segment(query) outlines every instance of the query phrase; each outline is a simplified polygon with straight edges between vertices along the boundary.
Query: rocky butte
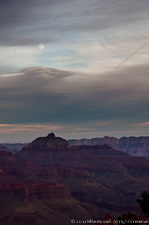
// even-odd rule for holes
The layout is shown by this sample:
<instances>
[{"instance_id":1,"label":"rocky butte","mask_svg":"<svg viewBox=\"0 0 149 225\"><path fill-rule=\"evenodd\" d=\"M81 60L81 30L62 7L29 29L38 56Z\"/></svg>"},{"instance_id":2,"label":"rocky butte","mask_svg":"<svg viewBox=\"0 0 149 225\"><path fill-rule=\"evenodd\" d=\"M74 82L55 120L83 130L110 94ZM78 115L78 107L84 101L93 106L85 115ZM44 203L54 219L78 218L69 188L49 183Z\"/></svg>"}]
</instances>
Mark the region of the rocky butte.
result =
<instances>
[{"instance_id":1,"label":"rocky butte","mask_svg":"<svg viewBox=\"0 0 149 225\"><path fill-rule=\"evenodd\" d=\"M36 139L25 147L24 149L27 150L31 149L34 150L50 150L48 149L59 150L68 149L70 148L70 144L64 139L60 137L55 137L55 134L53 133L49 133L47 137L40 137Z\"/></svg>"}]
</instances>

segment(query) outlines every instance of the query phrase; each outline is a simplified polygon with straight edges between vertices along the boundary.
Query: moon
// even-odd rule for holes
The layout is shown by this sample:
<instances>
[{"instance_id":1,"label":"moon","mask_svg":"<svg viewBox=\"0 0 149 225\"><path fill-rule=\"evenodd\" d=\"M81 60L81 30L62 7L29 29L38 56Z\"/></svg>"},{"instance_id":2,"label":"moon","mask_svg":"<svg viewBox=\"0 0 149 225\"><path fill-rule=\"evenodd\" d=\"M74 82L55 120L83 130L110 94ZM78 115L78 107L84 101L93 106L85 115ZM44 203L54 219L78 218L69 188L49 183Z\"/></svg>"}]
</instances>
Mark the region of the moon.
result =
<instances>
[{"instance_id":1,"label":"moon","mask_svg":"<svg viewBox=\"0 0 149 225\"><path fill-rule=\"evenodd\" d=\"M43 50L44 49L44 45L43 44L39 44L39 49Z\"/></svg>"}]
</instances>

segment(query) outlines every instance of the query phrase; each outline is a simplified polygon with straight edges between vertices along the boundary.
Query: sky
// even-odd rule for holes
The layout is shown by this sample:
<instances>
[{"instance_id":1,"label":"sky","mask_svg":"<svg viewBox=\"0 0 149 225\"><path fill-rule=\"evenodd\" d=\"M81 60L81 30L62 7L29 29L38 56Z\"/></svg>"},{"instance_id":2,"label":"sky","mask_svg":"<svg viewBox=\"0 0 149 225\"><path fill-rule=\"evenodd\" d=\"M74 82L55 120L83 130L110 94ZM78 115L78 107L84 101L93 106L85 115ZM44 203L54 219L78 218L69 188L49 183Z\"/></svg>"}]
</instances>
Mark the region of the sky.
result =
<instances>
[{"instance_id":1,"label":"sky","mask_svg":"<svg viewBox=\"0 0 149 225\"><path fill-rule=\"evenodd\" d=\"M0 143L9 142L28 142L39 136L44 136L51 132L66 139L75 138L86 138L110 136L120 137L125 136L149 136L149 0L49 0L0 0Z\"/></svg>"}]
</instances>

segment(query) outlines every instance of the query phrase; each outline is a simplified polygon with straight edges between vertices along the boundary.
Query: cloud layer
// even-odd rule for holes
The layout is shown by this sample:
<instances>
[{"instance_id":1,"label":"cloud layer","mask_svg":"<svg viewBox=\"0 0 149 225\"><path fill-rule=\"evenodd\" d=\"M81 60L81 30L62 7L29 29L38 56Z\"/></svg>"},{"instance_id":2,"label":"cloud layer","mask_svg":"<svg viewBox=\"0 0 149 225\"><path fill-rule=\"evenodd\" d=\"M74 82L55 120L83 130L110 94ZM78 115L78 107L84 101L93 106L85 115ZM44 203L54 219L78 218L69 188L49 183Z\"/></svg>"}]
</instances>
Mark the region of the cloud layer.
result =
<instances>
[{"instance_id":1,"label":"cloud layer","mask_svg":"<svg viewBox=\"0 0 149 225\"><path fill-rule=\"evenodd\" d=\"M0 8L1 18L0 23L2 36L0 43L4 45L21 45L38 44L42 40L45 42L59 41L60 38L68 37L67 35L77 30L81 31L83 33L87 33L91 31L97 31L104 30L115 27L120 27L125 28L125 25L131 24L133 23L137 25L138 20L140 25L148 19L148 10L149 4L148 0L138 1L140 0L113 0L112 2L108 0L92 0L94 1L86 0L77 0L73 1L63 0L49 0L51 1L46 0L40 1L34 0L30 1L26 0L19 1L19 0L12 1L1 1L1 10ZM132 32L136 31L137 27L134 27L134 30ZM77 35L77 32L72 35Z\"/></svg>"},{"instance_id":2,"label":"cloud layer","mask_svg":"<svg viewBox=\"0 0 149 225\"><path fill-rule=\"evenodd\" d=\"M23 140L30 138L34 134L42 133L47 132L47 128L56 130L60 135L67 137L75 137L79 136L84 137L99 136L98 134L118 136L127 135L145 135L149 130L148 121L149 111L148 92L149 80L148 74L149 42L149 0L81 0L20 0L16 0L10 1L6 0L2 0L0 10L0 29L1 33L0 40L0 114L1 136L2 140L13 137L13 140L17 136ZM39 48L40 43L44 45L44 49Z\"/></svg>"},{"instance_id":3,"label":"cloud layer","mask_svg":"<svg viewBox=\"0 0 149 225\"><path fill-rule=\"evenodd\" d=\"M80 0L71 1L65 0L45 0L41 1L29 0L15 1L1 1L0 16L1 14L0 25L1 32L0 45L0 74L17 70L23 68L36 66L51 67L68 70L77 70L87 72L101 73L113 70L124 61L126 66L142 64L146 63L148 59L148 50L149 46L148 42L149 32L148 26L149 22L149 0L112 0ZM38 48L39 44L45 44L45 49L41 51ZM139 51L133 54L138 48Z\"/></svg>"},{"instance_id":4,"label":"cloud layer","mask_svg":"<svg viewBox=\"0 0 149 225\"><path fill-rule=\"evenodd\" d=\"M90 132L94 135L98 132L109 133L109 134L114 132L118 137L122 134L136 134L140 135L148 129L149 104L148 100L149 92L148 88L149 84L148 70L148 66L143 66L143 75L141 74L142 69L130 67L128 71L123 71L123 73L111 74L105 74L102 76L84 74L48 68L29 68L18 71L21 75L13 75L0 78L0 124L45 124L57 127L60 132L66 133L70 138L70 133L76 134ZM145 126L145 130L139 128ZM77 76L79 80L75 80Z\"/></svg>"}]
</instances>

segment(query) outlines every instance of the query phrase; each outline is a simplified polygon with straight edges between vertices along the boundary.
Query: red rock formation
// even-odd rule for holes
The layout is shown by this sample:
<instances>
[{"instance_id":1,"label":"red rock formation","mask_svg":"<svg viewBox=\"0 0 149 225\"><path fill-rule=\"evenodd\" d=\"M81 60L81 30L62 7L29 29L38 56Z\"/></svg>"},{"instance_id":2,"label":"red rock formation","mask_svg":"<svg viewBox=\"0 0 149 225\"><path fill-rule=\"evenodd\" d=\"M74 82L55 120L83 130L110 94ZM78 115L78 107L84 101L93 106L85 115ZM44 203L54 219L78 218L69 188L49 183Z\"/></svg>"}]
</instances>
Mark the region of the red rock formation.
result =
<instances>
[{"instance_id":1,"label":"red rock formation","mask_svg":"<svg viewBox=\"0 0 149 225\"><path fill-rule=\"evenodd\" d=\"M59 137L55 137L54 133L49 133L47 137L40 137L36 139L32 142L22 149L23 150L30 150L28 149L36 150L40 149L41 150L45 150L52 149L59 150L68 149L70 148L70 144L64 139Z\"/></svg>"},{"instance_id":2,"label":"red rock formation","mask_svg":"<svg viewBox=\"0 0 149 225\"><path fill-rule=\"evenodd\" d=\"M70 147L65 140L56 137L51 133L48 137L36 139L17 154L16 156L5 152L0 152L0 160L1 176L4 177L3 172L10 176L15 176L16 180L0 181L0 200L5 202L8 210L7 215L11 218L7 218L7 222L12 220L14 225L18 218L23 219L22 225L30 224L28 225L40 224L40 218L44 219L41 224L48 224L50 220L51 224L59 224L61 220L55 223L56 217L63 217L65 213L65 224L70 224L70 218L95 218L102 217L108 210L111 214L118 215L122 214L123 210L136 209L136 213L140 208L136 201L138 194L149 186L147 178L148 174L147 170L149 165L149 161L143 158L137 158L113 149L107 145L93 146ZM32 217L31 223L25 220ZM4 211L0 213L3 217L5 212ZM7 195L9 198L9 203L7 200ZM60 147L62 143L62 150ZM32 221L37 219L39 221Z\"/></svg>"},{"instance_id":3,"label":"red rock formation","mask_svg":"<svg viewBox=\"0 0 149 225\"><path fill-rule=\"evenodd\" d=\"M84 139L79 140L71 139L73 140L68 140L69 142L72 146L89 145L93 146L94 145L101 145L106 144L112 147L112 148L120 150L126 153L133 154L131 155L149 156L149 137L123 137L119 139L118 138L105 136L104 138L100 138Z\"/></svg>"}]
</instances>

